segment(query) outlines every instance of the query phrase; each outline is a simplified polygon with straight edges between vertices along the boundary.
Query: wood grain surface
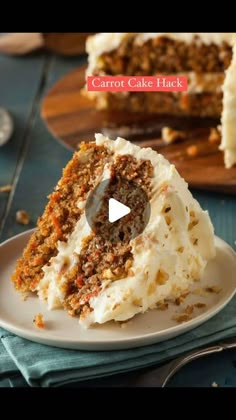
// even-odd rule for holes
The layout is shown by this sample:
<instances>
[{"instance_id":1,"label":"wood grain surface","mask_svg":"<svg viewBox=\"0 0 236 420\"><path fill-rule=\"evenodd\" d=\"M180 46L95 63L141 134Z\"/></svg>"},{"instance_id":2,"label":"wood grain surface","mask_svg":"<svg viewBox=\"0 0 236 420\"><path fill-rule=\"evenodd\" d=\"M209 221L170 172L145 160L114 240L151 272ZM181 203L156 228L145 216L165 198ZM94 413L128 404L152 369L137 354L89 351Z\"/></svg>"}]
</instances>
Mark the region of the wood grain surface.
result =
<instances>
[{"instance_id":1,"label":"wood grain surface","mask_svg":"<svg viewBox=\"0 0 236 420\"><path fill-rule=\"evenodd\" d=\"M218 149L220 144L211 144L208 140L211 126L217 125L218 121L188 118L175 118L168 116L119 113L110 113L96 110L93 102L89 100L81 93L85 80L85 66L71 72L58 81L48 92L42 103L42 116L52 134L68 148L76 149L81 141L88 141L94 138L94 133L101 132L115 139L119 135L145 147L149 146L161 153L176 166L178 170L191 187L202 189L222 192L236 195L236 168L226 169L223 163L223 154ZM160 137L160 130L162 126L172 126L186 130L187 134L186 140L166 146ZM187 150L190 145L197 145L198 153L194 158L188 155Z\"/></svg>"},{"instance_id":2,"label":"wood grain surface","mask_svg":"<svg viewBox=\"0 0 236 420\"><path fill-rule=\"evenodd\" d=\"M44 46L48 49L59 54L70 56L74 56L85 53L85 43L88 36L94 33L42 33L44 41Z\"/></svg>"}]
</instances>

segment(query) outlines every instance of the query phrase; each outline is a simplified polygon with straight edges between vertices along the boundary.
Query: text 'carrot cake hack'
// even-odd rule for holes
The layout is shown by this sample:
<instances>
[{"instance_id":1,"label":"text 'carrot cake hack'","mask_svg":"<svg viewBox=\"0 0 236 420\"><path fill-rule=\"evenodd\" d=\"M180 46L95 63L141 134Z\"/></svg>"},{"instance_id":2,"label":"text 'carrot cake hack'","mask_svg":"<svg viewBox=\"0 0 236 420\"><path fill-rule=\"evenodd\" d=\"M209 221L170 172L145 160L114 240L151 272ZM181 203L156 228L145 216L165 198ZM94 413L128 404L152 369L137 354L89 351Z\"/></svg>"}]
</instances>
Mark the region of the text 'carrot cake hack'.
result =
<instances>
[{"instance_id":1,"label":"text 'carrot cake hack'","mask_svg":"<svg viewBox=\"0 0 236 420\"><path fill-rule=\"evenodd\" d=\"M44 300L49 309L64 308L70 315L78 317L81 325L88 327L95 323L104 323L111 320L124 321L139 313L143 313L168 299L175 299L188 290L193 282L200 279L207 263L215 254L213 227L207 211L203 211L198 203L192 196L186 183L171 164L161 155L149 148L141 148L121 138L113 141L97 133L95 142L83 143L63 171L63 175L50 197L43 215L39 218L36 230L32 235L16 268L12 278L16 289L24 293L28 291L36 292L40 299ZM108 202L112 197L123 203L128 203L132 209L130 213L113 223L108 220ZM143 195L135 195L127 183L135 184L147 196L150 209L148 220L143 230L136 235L131 234L143 221L145 213ZM93 223L88 222L87 212L92 209ZM95 190L97 199L96 204L90 199Z\"/></svg>"},{"instance_id":2,"label":"text 'carrot cake hack'","mask_svg":"<svg viewBox=\"0 0 236 420\"><path fill-rule=\"evenodd\" d=\"M235 133L236 125L236 33L101 33L89 38L87 42L87 51L89 55L89 65L87 71L87 76L94 75L117 75L138 76L173 75L186 75L188 79L188 92L86 92L89 97L95 99L96 104L99 109L121 110L136 112L159 113L180 116L189 116L221 118L222 132L222 139L220 148L224 153L225 166L229 168L236 163L236 137Z\"/></svg>"}]
</instances>

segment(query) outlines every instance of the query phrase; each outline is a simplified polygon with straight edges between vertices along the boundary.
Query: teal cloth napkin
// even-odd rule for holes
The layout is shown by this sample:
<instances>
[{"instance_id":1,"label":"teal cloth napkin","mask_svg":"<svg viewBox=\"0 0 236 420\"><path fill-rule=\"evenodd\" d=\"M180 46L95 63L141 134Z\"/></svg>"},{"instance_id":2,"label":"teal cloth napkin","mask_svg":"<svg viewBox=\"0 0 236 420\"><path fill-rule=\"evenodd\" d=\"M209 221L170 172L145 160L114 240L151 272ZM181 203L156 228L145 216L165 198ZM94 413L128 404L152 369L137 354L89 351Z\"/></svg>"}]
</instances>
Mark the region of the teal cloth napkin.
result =
<instances>
[{"instance_id":1,"label":"teal cloth napkin","mask_svg":"<svg viewBox=\"0 0 236 420\"><path fill-rule=\"evenodd\" d=\"M56 387L85 380L117 374L165 362L197 347L230 337L236 337L236 296L227 306L223 311L207 322L189 332L167 341L149 346L127 350L94 352L69 350L41 345L21 338L10 333L0 328L0 381L0 386L21 386L28 385L32 387L47 387L52 386Z\"/></svg>"}]
</instances>

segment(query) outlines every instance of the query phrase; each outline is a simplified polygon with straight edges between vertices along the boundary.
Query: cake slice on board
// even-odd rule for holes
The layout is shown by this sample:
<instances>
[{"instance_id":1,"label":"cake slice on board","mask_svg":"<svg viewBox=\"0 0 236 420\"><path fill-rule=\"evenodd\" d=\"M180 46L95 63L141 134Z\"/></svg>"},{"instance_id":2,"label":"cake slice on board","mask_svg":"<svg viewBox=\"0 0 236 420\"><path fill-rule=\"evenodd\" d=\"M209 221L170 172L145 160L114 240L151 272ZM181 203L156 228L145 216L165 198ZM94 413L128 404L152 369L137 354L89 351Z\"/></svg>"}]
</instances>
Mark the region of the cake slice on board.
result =
<instances>
[{"instance_id":1,"label":"cake slice on board","mask_svg":"<svg viewBox=\"0 0 236 420\"><path fill-rule=\"evenodd\" d=\"M224 152L224 159L226 168L232 167L236 162L236 138L235 134L236 124L235 104L236 100L236 92L235 88L236 72L235 55L236 33L101 33L87 39L87 51L89 55L89 63L86 76L122 75L129 76L182 75L188 76L188 92L87 92L87 96L94 99L98 109L117 110L121 111L179 116L211 118L221 118L222 128L222 137L221 148Z\"/></svg>"}]
</instances>

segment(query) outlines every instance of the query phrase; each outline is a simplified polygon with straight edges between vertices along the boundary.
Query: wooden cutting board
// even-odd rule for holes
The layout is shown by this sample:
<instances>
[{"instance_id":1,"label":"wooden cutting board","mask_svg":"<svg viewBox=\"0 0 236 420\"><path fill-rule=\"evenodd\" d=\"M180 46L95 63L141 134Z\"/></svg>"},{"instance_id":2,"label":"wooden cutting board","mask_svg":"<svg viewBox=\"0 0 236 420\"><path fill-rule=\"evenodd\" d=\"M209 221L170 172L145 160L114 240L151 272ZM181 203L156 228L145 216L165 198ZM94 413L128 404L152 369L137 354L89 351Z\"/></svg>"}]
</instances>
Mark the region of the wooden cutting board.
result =
<instances>
[{"instance_id":1,"label":"wooden cutting board","mask_svg":"<svg viewBox=\"0 0 236 420\"><path fill-rule=\"evenodd\" d=\"M79 92L85 83L85 66L66 75L53 86L43 100L41 114L48 128L56 138L69 148L76 149L81 141L89 141L94 139L94 133L101 132L113 138L122 136L137 144L145 147L149 146L161 153L171 162L175 165L178 170L192 188L196 188L232 194L236 194L236 168L226 169L223 163L223 155L218 149L218 144L212 144L208 142L209 128L217 125L217 121L187 118L174 118L170 116L154 116L138 114L109 113L96 110L93 102ZM181 142L170 145L165 145L160 136L160 130L162 126L172 126L186 130L188 134L187 139ZM186 150L192 144L197 145L199 152L197 157L189 157Z\"/></svg>"}]
</instances>

